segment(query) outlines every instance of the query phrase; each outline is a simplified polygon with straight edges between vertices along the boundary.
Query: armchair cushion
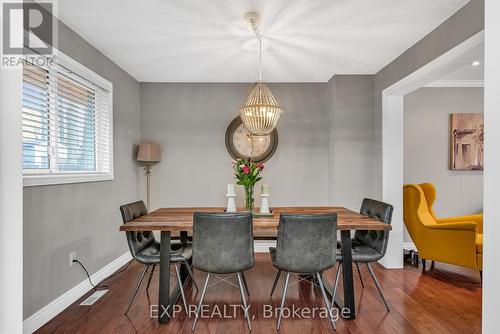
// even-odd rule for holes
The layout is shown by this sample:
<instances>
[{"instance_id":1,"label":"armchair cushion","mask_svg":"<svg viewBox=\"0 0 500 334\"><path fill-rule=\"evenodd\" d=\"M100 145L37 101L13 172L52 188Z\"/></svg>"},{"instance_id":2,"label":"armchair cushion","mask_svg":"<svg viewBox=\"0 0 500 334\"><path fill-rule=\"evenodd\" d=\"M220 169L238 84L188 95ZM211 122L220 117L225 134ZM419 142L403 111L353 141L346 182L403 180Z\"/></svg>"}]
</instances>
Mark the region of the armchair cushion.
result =
<instances>
[{"instance_id":1,"label":"armchair cushion","mask_svg":"<svg viewBox=\"0 0 500 334\"><path fill-rule=\"evenodd\" d=\"M476 223L471 221L467 221L465 222L452 222L436 224L430 224L425 226L428 228L438 230L456 230L471 231L475 231L476 229Z\"/></svg>"},{"instance_id":2,"label":"armchair cushion","mask_svg":"<svg viewBox=\"0 0 500 334\"><path fill-rule=\"evenodd\" d=\"M443 218L439 218L437 219L437 223L460 222L465 221L472 221L476 223L477 227L477 232L481 234L483 233L483 214L476 214L474 215L470 215L454 217Z\"/></svg>"}]
</instances>

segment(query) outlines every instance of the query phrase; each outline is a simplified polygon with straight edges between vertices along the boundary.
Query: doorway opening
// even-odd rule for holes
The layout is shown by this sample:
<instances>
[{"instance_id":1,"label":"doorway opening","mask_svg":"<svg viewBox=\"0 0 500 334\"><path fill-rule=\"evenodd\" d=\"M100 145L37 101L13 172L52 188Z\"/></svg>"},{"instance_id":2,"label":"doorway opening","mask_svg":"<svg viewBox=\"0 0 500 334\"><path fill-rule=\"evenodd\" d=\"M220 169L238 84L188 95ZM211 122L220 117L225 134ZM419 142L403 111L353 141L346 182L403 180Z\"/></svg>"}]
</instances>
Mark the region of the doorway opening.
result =
<instances>
[{"instance_id":1,"label":"doorway opening","mask_svg":"<svg viewBox=\"0 0 500 334\"><path fill-rule=\"evenodd\" d=\"M380 262L387 268L403 268L403 250L405 243L405 232L403 218L403 195L404 173L404 97L418 89L434 82L482 57L484 53L484 32L480 32L417 70L406 77L383 90L382 95L382 200L394 205L393 228L386 255Z\"/></svg>"}]
</instances>

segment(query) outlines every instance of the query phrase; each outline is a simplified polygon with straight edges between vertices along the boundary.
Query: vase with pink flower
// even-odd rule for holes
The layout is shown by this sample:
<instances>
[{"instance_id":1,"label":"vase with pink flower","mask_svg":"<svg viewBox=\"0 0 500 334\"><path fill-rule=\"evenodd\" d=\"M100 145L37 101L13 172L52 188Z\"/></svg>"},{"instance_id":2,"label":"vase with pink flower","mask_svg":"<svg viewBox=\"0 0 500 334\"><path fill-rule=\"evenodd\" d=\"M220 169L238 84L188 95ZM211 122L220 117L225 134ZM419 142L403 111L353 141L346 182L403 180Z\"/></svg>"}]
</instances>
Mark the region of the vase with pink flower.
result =
<instances>
[{"instance_id":1,"label":"vase with pink flower","mask_svg":"<svg viewBox=\"0 0 500 334\"><path fill-rule=\"evenodd\" d=\"M245 190L245 210L252 211L254 207L254 200L253 195L255 184L262 179L261 173L265 166L261 163L255 163L248 160L237 159L233 164L235 174L236 184L244 186Z\"/></svg>"}]
</instances>

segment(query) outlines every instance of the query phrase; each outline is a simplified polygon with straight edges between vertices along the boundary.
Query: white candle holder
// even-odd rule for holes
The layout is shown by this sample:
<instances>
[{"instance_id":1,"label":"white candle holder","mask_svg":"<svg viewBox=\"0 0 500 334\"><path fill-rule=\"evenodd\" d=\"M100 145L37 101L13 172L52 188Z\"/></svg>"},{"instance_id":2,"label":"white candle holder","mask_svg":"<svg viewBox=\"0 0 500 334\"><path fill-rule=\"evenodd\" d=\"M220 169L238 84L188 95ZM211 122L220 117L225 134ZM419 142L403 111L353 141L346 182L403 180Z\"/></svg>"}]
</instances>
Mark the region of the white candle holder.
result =
<instances>
[{"instance_id":1,"label":"white candle holder","mask_svg":"<svg viewBox=\"0 0 500 334\"><path fill-rule=\"evenodd\" d=\"M268 197L270 196L268 192L267 194L261 194L261 200L260 209L260 213L267 214L271 213L270 212Z\"/></svg>"},{"instance_id":2,"label":"white candle holder","mask_svg":"<svg viewBox=\"0 0 500 334\"><path fill-rule=\"evenodd\" d=\"M235 199L236 195L226 195L227 199L228 199L226 212L237 212L236 208L236 204Z\"/></svg>"},{"instance_id":3,"label":"white candle holder","mask_svg":"<svg viewBox=\"0 0 500 334\"><path fill-rule=\"evenodd\" d=\"M235 202L236 195L234 187L234 184L228 184L226 196L227 198L227 205L226 212L237 212L236 205L236 200Z\"/></svg>"}]
</instances>

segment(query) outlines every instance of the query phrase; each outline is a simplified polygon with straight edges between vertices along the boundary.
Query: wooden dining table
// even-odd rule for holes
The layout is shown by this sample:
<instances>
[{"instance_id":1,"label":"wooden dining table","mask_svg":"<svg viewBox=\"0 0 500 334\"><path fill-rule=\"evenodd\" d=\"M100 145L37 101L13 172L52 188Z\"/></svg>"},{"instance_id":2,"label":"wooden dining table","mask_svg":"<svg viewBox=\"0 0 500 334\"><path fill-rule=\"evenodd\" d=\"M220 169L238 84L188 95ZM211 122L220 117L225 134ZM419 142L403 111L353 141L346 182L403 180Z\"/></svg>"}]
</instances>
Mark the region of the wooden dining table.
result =
<instances>
[{"instance_id":1,"label":"wooden dining table","mask_svg":"<svg viewBox=\"0 0 500 334\"><path fill-rule=\"evenodd\" d=\"M356 315L353 280L351 234L351 230L391 230L390 225L343 207L324 206L320 207L273 207L272 215L263 217L254 216L253 223L254 238L264 237L270 238L276 237L280 213L306 214L337 213L337 228L340 232L341 238L343 285L343 298L336 294L335 303L343 312L341 313L344 318L350 320L355 319ZM160 253L158 320L161 324L169 321L173 307L180 296L180 286L175 286L172 290L170 284L170 257L172 234L179 234L181 243L187 243L189 234L193 228L193 212L224 212L224 207L183 207L181 208L161 208L120 226L120 231L161 231ZM183 283L188 279L187 268L181 267L181 279ZM331 285L325 279L325 287L331 299L333 290Z\"/></svg>"}]
</instances>

